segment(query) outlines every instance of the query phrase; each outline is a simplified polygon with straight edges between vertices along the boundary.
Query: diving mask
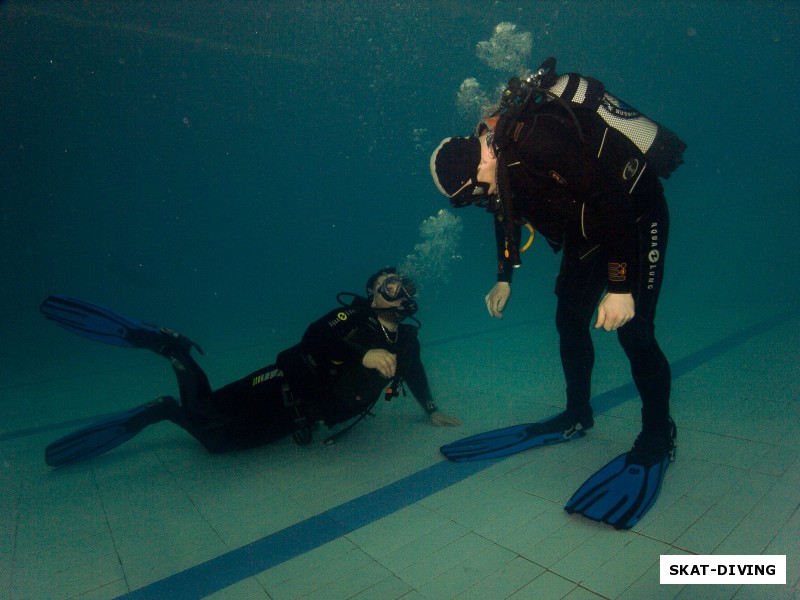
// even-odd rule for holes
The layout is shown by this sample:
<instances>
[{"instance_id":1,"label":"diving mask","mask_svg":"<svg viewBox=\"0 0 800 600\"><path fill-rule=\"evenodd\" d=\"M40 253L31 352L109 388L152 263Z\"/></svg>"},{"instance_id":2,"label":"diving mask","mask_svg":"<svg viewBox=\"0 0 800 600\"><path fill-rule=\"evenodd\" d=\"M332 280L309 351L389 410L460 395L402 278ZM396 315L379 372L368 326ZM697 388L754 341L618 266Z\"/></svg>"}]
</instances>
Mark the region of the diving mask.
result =
<instances>
[{"instance_id":1,"label":"diving mask","mask_svg":"<svg viewBox=\"0 0 800 600\"><path fill-rule=\"evenodd\" d=\"M418 309L417 303L412 299L417 292L415 283L409 278L394 274L389 274L377 289L377 293L387 302L394 302L399 301L399 306L376 309L377 310L393 314L401 320L410 317L416 313Z\"/></svg>"},{"instance_id":2,"label":"diving mask","mask_svg":"<svg viewBox=\"0 0 800 600\"><path fill-rule=\"evenodd\" d=\"M416 293L416 285L412 279L395 274L390 274L382 282L377 291L386 301L391 302L406 299L411 299Z\"/></svg>"}]
</instances>

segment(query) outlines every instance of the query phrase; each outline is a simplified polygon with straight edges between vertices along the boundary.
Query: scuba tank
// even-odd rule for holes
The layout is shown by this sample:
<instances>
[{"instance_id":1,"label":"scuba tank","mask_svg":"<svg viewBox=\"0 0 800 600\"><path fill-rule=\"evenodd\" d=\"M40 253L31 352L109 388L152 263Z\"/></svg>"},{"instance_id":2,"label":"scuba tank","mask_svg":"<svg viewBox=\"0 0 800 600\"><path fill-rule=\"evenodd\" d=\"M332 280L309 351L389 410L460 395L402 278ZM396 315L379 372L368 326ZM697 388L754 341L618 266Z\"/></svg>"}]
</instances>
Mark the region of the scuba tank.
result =
<instances>
[{"instance_id":1,"label":"scuba tank","mask_svg":"<svg viewBox=\"0 0 800 600\"><path fill-rule=\"evenodd\" d=\"M520 267L520 223L513 205L508 172L508 154L514 155L513 140L519 117L551 102L557 102L563 107L574 124L581 142L585 141L584 133L574 109L578 107L595 111L604 132L596 155L600 157L607 134L613 131L637 158L632 173L629 160L619 166L623 179L637 175L628 193L633 193L639 178L648 167L658 176L667 179L682 162L686 144L673 132L609 93L600 81L573 73L558 76L555 71L556 59L549 56L534 73L526 77L510 79L498 103L489 116L478 124L474 136L485 135L497 158L497 198L486 208L496 214L496 227L502 229L504 238L502 251L505 263L513 268ZM505 268L501 261L500 269Z\"/></svg>"},{"instance_id":2,"label":"scuba tank","mask_svg":"<svg viewBox=\"0 0 800 600\"><path fill-rule=\"evenodd\" d=\"M548 90L573 105L593 108L603 121L607 125L620 133L638 148L646 160L648 167L660 177L666 179L684 162L683 155L687 145L670 130L606 91L602 82L571 73L560 76Z\"/></svg>"},{"instance_id":3,"label":"scuba tank","mask_svg":"<svg viewBox=\"0 0 800 600\"><path fill-rule=\"evenodd\" d=\"M550 57L542 63L535 73L523 79L513 78L509 81L496 108L489 117L479 124L477 133L481 134L501 120L507 121L506 113L513 113L517 118L523 110L548 101L559 101L571 114L581 137L580 127L571 108L580 106L594 110L607 125L620 133L643 154L650 168L660 177L666 179L682 164L686 144L673 132L606 91L605 86L598 80L572 73L559 76L555 74L556 58ZM499 141L495 135L494 143Z\"/></svg>"}]
</instances>

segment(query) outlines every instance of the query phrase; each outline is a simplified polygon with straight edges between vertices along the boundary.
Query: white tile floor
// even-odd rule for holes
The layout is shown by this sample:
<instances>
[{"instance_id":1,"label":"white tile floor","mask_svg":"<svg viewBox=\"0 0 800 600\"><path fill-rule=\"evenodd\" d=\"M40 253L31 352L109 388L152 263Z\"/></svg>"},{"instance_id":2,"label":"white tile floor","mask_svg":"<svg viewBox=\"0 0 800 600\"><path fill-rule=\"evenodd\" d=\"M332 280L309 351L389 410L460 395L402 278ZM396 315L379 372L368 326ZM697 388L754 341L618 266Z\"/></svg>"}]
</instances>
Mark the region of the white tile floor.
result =
<instances>
[{"instance_id":1,"label":"white tile floor","mask_svg":"<svg viewBox=\"0 0 800 600\"><path fill-rule=\"evenodd\" d=\"M672 411L679 428L678 460L670 467L658 503L633 530L622 532L563 512L562 505L586 477L616 454L627 450L639 429L639 399L626 400L598 415L595 429L583 440L515 455L406 507L261 572L256 567L207 597L217 600L238 599L520 599L796 598L800 573L800 444L800 331L797 314L774 327L754 330L748 339L730 341L712 356L692 360L674 383ZM2 389L6 425L0 443L2 462L0 593L1 599L115 598L215 559L440 462L437 446L461 436L517 422L538 420L560 409L562 386L552 329L545 320L534 339L530 323L456 340L431 340L422 348L441 407L465 420L459 431L431 428L410 398L379 406L378 417L358 426L336 446L300 448L288 440L246 453L209 457L191 438L167 423L151 427L129 443L93 461L54 471L43 465L42 447L69 428L10 437L13 432L85 416L78 398L122 381L139 382L125 398L106 398L107 410L122 409L143 400L135 395L152 385L170 385L168 373L140 357L120 368ZM706 554L787 554L787 586L659 586L658 556L679 553ZM708 319L719 326L672 328L661 339L673 363L736 333L739 319ZM627 369L612 336L599 335L595 387L598 395L628 382ZM44 397L64 401L45 416L18 411ZM193 597L186 588L173 587L168 598ZM75 353L92 344L75 338Z\"/></svg>"}]
</instances>

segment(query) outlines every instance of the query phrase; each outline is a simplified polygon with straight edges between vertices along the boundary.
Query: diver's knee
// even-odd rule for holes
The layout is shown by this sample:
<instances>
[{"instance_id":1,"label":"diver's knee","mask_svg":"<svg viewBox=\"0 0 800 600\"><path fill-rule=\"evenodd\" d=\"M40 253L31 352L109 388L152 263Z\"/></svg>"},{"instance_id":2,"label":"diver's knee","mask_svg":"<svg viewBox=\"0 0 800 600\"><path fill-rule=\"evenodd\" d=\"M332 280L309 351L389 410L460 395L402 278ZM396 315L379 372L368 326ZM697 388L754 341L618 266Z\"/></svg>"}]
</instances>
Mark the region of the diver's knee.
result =
<instances>
[{"instance_id":1,"label":"diver's knee","mask_svg":"<svg viewBox=\"0 0 800 600\"><path fill-rule=\"evenodd\" d=\"M620 342L624 345L627 343L632 343L639 339L646 338L653 329L653 325L637 315L630 320L617 330L617 335Z\"/></svg>"},{"instance_id":2,"label":"diver's knee","mask_svg":"<svg viewBox=\"0 0 800 600\"><path fill-rule=\"evenodd\" d=\"M573 335L587 330L589 323L587 319L574 309L565 304L559 303L556 312L555 322L557 331L561 335Z\"/></svg>"}]
</instances>

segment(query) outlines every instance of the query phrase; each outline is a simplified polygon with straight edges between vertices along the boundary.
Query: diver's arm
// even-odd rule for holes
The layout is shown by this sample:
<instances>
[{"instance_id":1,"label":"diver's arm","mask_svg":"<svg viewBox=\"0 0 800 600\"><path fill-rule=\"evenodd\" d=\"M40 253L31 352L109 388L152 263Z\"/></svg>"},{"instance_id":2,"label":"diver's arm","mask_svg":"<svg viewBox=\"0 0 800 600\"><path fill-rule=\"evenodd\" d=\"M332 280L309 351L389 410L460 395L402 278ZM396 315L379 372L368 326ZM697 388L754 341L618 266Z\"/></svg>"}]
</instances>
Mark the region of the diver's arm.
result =
<instances>
[{"instance_id":1,"label":"diver's arm","mask_svg":"<svg viewBox=\"0 0 800 600\"><path fill-rule=\"evenodd\" d=\"M631 270L636 263L637 243L637 232L635 220L628 210L621 210L615 214L608 211L601 215L602 222L598 227L599 239L605 248L606 259L608 267L608 291L612 293L621 294L631 293L635 285Z\"/></svg>"},{"instance_id":2,"label":"diver's arm","mask_svg":"<svg viewBox=\"0 0 800 600\"><path fill-rule=\"evenodd\" d=\"M411 349L412 353L412 360L407 374L405 380L410 390L418 402L429 417L432 424L439 426L461 426L460 420L455 417L439 412L437 407L433 399L425 369L420 357L419 344L418 340L415 338L412 343L417 347Z\"/></svg>"},{"instance_id":3,"label":"diver's arm","mask_svg":"<svg viewBox=\"0 0 800 600\"><path fill-rule=\"evenodd\" d=\"M503 224L498 215L494 216L494 223L496 247L497 265L497 281L511 283L513 277L514 267L511 262L506 256L506 232ZM517 238L519 240L519 230L521 229L518 225Z\"/></svg>"},{"instance_id":4,"label":"diver's arm","mask_svg":"<svg viewBox=\"0 0 800 600\"><path fill-rule=\"evenodd\" d=\"M426 373L420 357L420 348L418 339L415 337L409 343L409 356L411 357L408 369L404 376L404 380L417 401L424 410L429 415L436 412L437 408L433 400L432 394Z\"/></svg>"},{"instance_id":5,"label":"diver's arm","mask_svg":"<svg viewBox=\"0 0 800 600\"><path fill-rule=\"evenodd\" d=\"M635 315L635 305L631 289L636 285L632 278L636 276L632 271L635 264L638 241L637 225L628 200L622 192L615 197L613 194L597 195L584 207L584 231L588 231L604 245L608 272L607 292L599 302L595 327L613 331L629 322Z\"/></svg>"},{"instance_id":6,"label":"diver's arm","mask_svg":"<svg viewBox=\"0 0 800 600\"><path fill-rule=\"evenodd\" d=\"M359 326L364 326L365 316L358 311L343 308L339 310L334 310L311 324L307 329L303 337L303 344L310 350L316 354L337 361L362 361L370 348L361 345L352 341L352 335Z\"/></svg>"},{"instance_id":7,"label":"diver's arm","mask_svg":"<svg viewBox=\"0 0 800 600\"><path fill-rule=\"evenodd\" d=\"M359 362L365 367L376 370L384 377L389 378L394 376L397 368L397 358L395 354L379 348L369 348L353 341L354 335L361 328L368 327L366 313L362 311L355 311L347 309L333 311L310 325L303 336L303 344L318 356L323 356L332 361L351 362Z\"/></svg>"},{"instance_id":8,"label":"diver's arm","mask_svg":"<svg viewBox=\"0 0 800 600\"><path fill-rule=\"evenodd\" d=\"M505 258L505 229L496 216L494 220L498 269L497 270L497 282L485 297L486 306L490 316L497 318L502 319L502 313L511 295L511 282L513 275L513 267L509 261Z\"/></svg>"}]
</instances>

